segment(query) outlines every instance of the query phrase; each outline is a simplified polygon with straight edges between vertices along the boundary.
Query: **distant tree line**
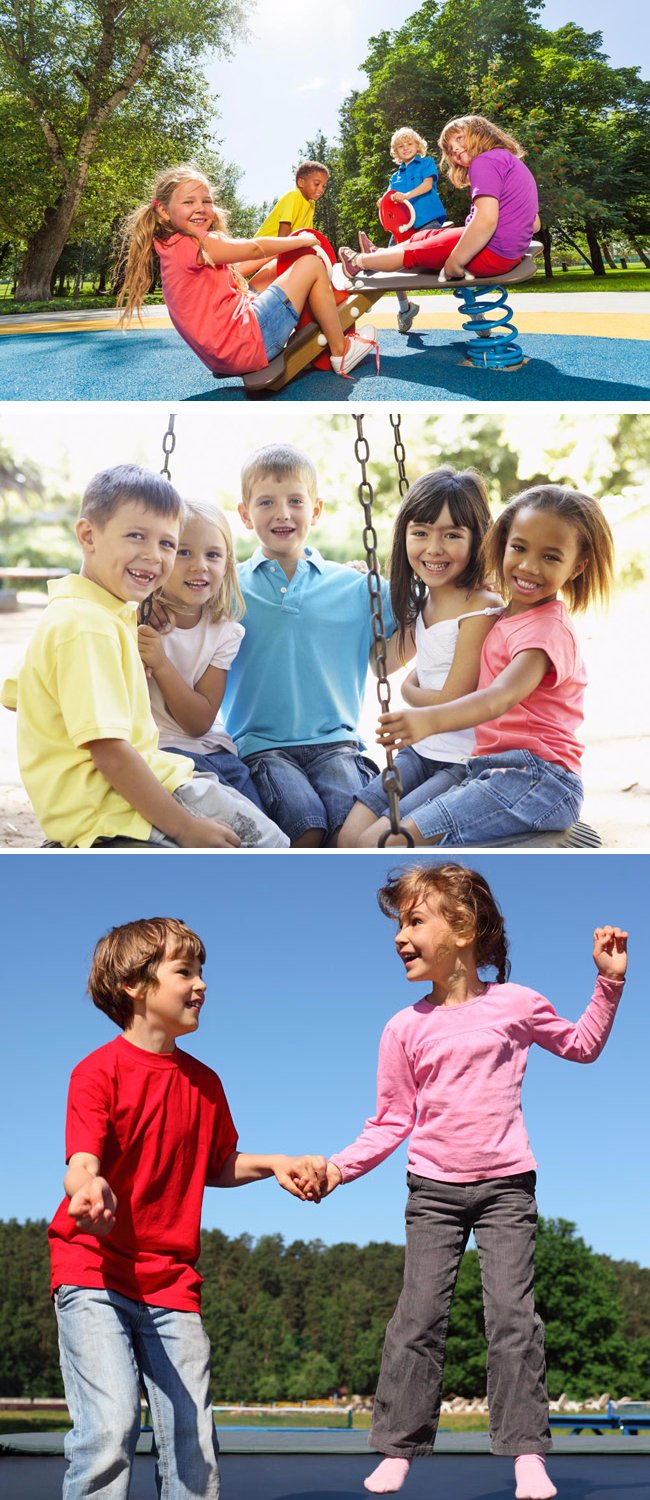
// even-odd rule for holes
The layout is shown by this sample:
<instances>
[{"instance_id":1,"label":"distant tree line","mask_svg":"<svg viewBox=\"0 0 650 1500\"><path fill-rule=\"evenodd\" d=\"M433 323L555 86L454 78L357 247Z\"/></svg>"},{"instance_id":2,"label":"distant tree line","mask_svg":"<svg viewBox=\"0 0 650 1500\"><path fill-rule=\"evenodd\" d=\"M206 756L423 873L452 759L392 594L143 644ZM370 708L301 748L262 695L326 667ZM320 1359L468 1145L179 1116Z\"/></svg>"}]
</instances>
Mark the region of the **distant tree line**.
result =
<instances>
[{"instance_id":1,"label":"distant tree line","mask_svg":"<svg viewBox=\"0 0 650 1500\"><path fill-rule=\"evenodd\" d=\"M350 1393L372 1394L376 1386L385 1328L399 1295L403 1271L403 1247L388 1243L323 1245L320 1241L284 1243L280 1236L229 1238L216 1229L202 1235L203 1315L212 1346L213 1399L237 1402L316 1398L344 1388ZM550 1394L581 1398L607 1391L614 1397L647 1398L650 1391L650 1270L595 1254L566 1220L541 1220L537 1251L537 1302L545 1325ZM0 1221L0 1396L61 1396L54 1312L50 1303L46 1221ZM485 1392L485 1350L478 1256L472 1249L464 1257L451 1312L444 1393L474 1397Z\"/></svg>"}]
</instances>

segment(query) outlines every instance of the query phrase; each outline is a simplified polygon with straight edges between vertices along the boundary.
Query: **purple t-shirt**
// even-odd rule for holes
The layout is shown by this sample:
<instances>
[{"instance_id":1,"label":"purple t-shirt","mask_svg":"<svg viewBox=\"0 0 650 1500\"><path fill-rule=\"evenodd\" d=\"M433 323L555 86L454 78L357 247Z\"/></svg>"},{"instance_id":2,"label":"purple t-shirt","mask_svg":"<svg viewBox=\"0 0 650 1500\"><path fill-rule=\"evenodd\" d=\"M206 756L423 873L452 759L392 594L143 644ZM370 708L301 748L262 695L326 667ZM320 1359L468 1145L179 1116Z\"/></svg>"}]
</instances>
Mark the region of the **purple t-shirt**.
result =
<instances>
[{"instance_id":1,"label":"purple t-shirt","mask_svg":"<svg viewBox=\"0 0 650 1500\"><path fill-rule=\"evenodd\" d=\"M472 207L466 223L473 217L475 200L480 196L489 196L497 199L499 206L499 218L496 230L489 242L489 250L506 259L522 259L528 250L538 209L538 195L535 180L524 162L505 149L493 149L482 153L471 162L468 169L472 200Z\"/></svg>"}]
</instances>

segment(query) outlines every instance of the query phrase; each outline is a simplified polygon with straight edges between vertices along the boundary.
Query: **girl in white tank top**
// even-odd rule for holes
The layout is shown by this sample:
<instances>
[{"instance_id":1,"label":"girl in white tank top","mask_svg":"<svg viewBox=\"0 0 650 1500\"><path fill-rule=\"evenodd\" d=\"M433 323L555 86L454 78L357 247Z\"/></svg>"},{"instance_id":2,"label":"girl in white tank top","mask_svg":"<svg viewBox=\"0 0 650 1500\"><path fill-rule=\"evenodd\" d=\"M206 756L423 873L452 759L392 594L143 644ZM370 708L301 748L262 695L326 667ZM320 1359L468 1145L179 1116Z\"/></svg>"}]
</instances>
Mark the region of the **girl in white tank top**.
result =
<instances>
[{"instance_id":1,"label":"girl in white tank top","mask_svg":"<svg viewBox=\"0 0 650 1500\"><path fill-rule=\"evenodd\" d=\"M388 645L387 668L392 671L416 651L416 666L402 683L402 697L412 707L426 707L474 692L478 682L481 648L491 626L504 607L501 599L485 585L481 560L481 542L492 520L484 481L476 471L441 467L421 477L406 493L396 519L390 562L391 603L398 628ZM461 730L427 737L395 757L402 784L402 812L412 813L419 803L443 792L454 778L454 768L462 767L474 748L474 731ZM349 847L374 847L389 828L386 797L380 775L359 795L341 831L338 844Z\"/></svg>"}]
</instances>

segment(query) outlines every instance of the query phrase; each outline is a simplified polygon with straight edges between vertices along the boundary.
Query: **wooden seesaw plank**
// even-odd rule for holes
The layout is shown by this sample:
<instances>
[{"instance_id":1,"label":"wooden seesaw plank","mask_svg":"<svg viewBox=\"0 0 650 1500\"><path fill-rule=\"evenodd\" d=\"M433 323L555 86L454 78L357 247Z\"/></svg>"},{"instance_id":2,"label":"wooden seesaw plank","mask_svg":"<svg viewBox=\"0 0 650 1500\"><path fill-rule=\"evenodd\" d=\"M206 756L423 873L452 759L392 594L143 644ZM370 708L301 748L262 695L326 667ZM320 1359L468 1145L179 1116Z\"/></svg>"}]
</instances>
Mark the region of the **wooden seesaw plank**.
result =
<instances>
[{"instance_id":1,"label":"wooden seesaw plank","mask_svg":"<svg viewBox=\"0 0 650 1500\"><path fill-rule=\"evenodd\" d=\"M249 393L275 392L280 390L293 378L312 363L317 356L323 353L323 345L319 342L320 330L316 322L311 322L292 335L284 350L263 369L245 374L243 378L245 388ZM381 289L372 295L362 291L352 290L345 302L339 303L337 309L342 330L345 334L382 294Z\"/></svg>"}]
</instances>

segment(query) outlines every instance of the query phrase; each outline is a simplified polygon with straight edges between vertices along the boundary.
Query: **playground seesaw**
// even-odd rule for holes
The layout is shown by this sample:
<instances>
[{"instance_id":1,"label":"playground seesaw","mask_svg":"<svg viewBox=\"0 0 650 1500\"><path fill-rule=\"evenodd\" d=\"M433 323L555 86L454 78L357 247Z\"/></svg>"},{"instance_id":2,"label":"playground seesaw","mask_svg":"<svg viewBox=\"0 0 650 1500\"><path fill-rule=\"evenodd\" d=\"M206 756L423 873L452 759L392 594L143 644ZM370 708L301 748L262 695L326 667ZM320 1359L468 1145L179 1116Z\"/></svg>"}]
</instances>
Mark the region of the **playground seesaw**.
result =
<instances>
[{"instance_id":1,"label":"playground seesaw","mask_svg":"<svg viewBox=\"0 0 650 1500\"><path fill-rule=\"evenodd\" d=\"M461 283L449 283L440 273L384 272L360 273L350 285L345 300L339 303L338 312L343 332L347 332L363 314L369 311L384 294L400 290L408 294L435 289L449 289L458 301L464 330L472 335L465 346L466 358L463 362L474 367L496 370L516 370L526 361L517 339L517 330L513 322L513 312L507 301L507 287L523 283L533 278L537 270L537 258L542 252L542 244L533 240L526 256L514 269L502 275L496 283L494 278L480 279L468 277ZM293 334L283 351L262 370L250 372L243 377L245 389L252 394L278 391L323 353L324 341L317 324L311 321Z\"/></svg>"}]
</instances>

